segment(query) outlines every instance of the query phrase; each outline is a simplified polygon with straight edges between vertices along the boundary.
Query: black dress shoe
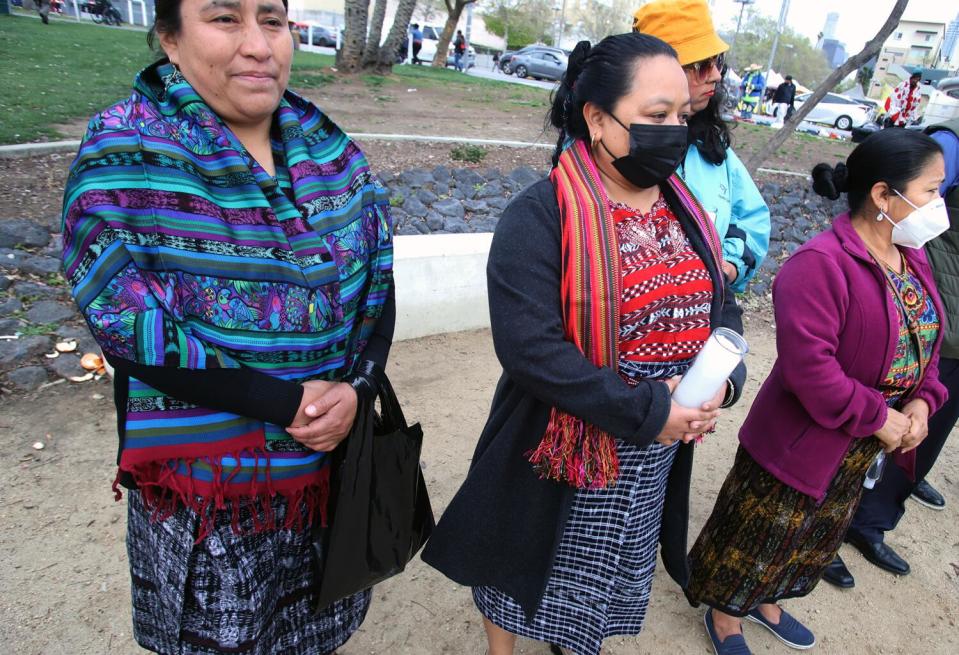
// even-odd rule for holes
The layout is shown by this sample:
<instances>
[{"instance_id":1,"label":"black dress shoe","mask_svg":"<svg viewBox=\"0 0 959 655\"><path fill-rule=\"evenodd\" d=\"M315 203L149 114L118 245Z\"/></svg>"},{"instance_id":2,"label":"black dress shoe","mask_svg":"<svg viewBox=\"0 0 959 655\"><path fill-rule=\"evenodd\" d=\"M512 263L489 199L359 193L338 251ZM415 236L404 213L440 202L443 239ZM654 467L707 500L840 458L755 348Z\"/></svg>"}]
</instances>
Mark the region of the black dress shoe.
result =
<instances>
[{"instance_id":1,"label":"black dress shoe","mask_svg":"<svg viewBox=\"0 0 959 655\"><path fill-rule=\"evenodd\" d=\"M881 541L869 542L859 535L851 532L846 535L845 541L858 549L865 559L878 567L897 575L907 575L910 570L910 565L892 549Z\"/></svg>"},{"instance_id":2,"label":"black dress shoe","mask_svg":"<svg viewBox=\"0 0 959 655\"><path fill-rule=\"evenodd\" d=\"M855 586L855 582L854 578L839 555L837 554L832 562L827 566L822 579L829 583L842 588L851 588Z\"/></svg>"},{"instance_id":3,"label":"black dress shoe","mask_svg":"<svg viewBox=\"0 0 959 655\"><path fill-rule=\"evenodd\" d=\"M932 509L939 510L943 510L945 505L945 499L940 493L925 480L920 480L911 493L911 498L923 505Z\"/></svg>"}]
</instances>

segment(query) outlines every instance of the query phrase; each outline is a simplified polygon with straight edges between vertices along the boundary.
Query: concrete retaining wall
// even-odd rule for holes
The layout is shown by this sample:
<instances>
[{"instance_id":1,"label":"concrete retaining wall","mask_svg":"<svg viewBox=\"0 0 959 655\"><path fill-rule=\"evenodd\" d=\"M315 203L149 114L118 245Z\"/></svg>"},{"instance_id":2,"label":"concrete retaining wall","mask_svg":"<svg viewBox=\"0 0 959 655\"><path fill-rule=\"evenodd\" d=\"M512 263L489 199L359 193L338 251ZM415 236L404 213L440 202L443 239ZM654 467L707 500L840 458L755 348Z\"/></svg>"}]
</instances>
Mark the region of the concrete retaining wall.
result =
<instances>
[{"instance_id":1,"label":"concrete retaining wall","mask_svg":"<svg viewBox=\"0 0 959 655\"><path fill-rule=\"evenodd\" d=\"M402 340L442 333L489 327L489 316L486 283L486 264L492 237L489 233L415 236L396 236L394 242L394 273L396 286L397 320L394 340Z\"/></svg>"}]
</instances>

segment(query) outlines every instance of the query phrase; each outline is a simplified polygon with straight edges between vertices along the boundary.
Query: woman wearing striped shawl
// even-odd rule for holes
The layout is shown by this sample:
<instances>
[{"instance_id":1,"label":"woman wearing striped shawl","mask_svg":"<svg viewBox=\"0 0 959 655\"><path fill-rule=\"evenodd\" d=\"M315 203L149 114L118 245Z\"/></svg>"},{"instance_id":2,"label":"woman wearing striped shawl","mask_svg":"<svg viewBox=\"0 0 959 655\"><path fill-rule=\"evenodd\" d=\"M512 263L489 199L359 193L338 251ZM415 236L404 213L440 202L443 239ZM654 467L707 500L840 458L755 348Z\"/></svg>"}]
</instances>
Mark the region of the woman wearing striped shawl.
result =
<instances>
[{"instance_id":1,"label":"woman wearing striped shawl","mask_svg":"<svg viewBox=\"0 0 959 655\"><path fill-rule=\"evenodd\" d=\"M132 580L134 635L143 647L161 653L330 653L347 640L363 620L371 599L367 591L316 612L311 599L319 566L310 530L325 521L329 474L328 454L348 433L356 413L358 394L374 390L372 370L385 364L393 329L391 224L387 196L357 146L311 103L286 89L293 52L283 0L159 0L154 31L166 56L137 75L131 95L93 118L71 170L65 194L63 261L73 295L115 372L115 390L120 441L117 483L129 489L127 542Z\"/></svg>"},{"instance_id":2,"label":"woman wearing striped shawl","mask_svg":"<svg viewBox=\"0 0 959 655\"><path fill-rule=\"evenodd\" d=\"M686 528L693 439L713 428L720 408L736 402L746 373L741 365L714 399L697 409L684 409L671 400L671 392L715 326L742 330L740 313L723 280L721 245L711 221L675 172L685 153L690 99L687 80L670 45L644 34L610 36L593 48L585 41L576 46L549 117L561 134L550 177L531 186L512 201L497 226L487 267L493 341L504 370L485 429L478 442L467 479L448 507L422 557L456 582L473 587L473 598L484 619L490 655L510 655L517 635L548 642L577 655L598 655L606 637L639 634L646 616L659 542L668 572L682 584L686 576Z\"/></svg>"}]
</instances>

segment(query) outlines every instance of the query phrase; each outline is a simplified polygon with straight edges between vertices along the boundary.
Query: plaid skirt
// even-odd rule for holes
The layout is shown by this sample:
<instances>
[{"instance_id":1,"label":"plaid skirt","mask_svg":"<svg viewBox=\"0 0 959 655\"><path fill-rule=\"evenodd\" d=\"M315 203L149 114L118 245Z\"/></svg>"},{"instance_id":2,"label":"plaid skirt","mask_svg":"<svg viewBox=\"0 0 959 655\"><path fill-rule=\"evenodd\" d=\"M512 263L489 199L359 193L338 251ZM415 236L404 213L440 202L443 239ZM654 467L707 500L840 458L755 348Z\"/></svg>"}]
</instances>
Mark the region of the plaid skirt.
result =
<instances>
[{"instance_id":1,"label":"plaid skirt","mask_svg":"<svg viewBox=\"0 0 959 655\"><path fill-rule=\"evenodd\" d=\"M781 482L760 466L742 447L738 448L734 464L722 487L712 512L690 553L691 577L685 594L692 604L704 603L730 615L743 616L760 604L808 595L815 587L838 551L861 499L865 473L882 447L874 437L854 441L821 503Z\"/></svg>"},{"instance_id":2,"label":"plaid skirt","mask_svg":"<svg viewBox=\"0 0 959 655\"><path fill-rule=\"evenodd\" d=\"M183 507L165 521L153 522L138 491L128 492L127 548L131 572L134 637L143 648L165 655L219 655L224 653L252 655L320 655L333 652L359 628L370 605L370 590L340 601L318 614L313 611L313 592L317 584L318 561L309 531L282 530L253 533L253 518L248 510L240 509L240 537L231 530L232 506L218 512L211 532L200 544L194 544L200 518L194 511ZM278 523L282 523L287 505L277 496L273 507Z\"/></svg>"},{"instance_id":3,"label":"plaid skirt","mask_svg":"<svg viewBox=\"0 0 959 655\"><path fill-rule=\"evenodd\" d=\"M614 487L598 490L578 490L557 551L543 599L532 623L527 623L523 610L511 597L492 587L473 588L474 602L481 613L494 624L514 634L541 641L555 643L578 655L598 655L604 639L616 635L635 635L641 631L647 610L656 563L658 542L667 480L678 444L667 447L654 443L644 449L619 442L620 477Z\"/></svg>"}]
</instances>

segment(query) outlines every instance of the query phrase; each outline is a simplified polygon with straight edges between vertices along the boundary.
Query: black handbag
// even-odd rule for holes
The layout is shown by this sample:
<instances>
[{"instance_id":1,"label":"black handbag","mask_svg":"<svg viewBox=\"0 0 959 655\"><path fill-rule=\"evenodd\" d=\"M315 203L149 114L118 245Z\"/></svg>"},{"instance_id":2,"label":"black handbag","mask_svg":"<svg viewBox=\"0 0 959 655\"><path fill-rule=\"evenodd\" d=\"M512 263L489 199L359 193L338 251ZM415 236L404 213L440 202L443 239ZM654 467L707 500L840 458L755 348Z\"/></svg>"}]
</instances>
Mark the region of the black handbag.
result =
<instances>
[{"instance_id":1,"label":"black handbag","mask_svg":"<svg viewBox=\"0 0 959 655\"><path fill-rule=\"evenodd\" d=\"M426 542L435 524L420 461L423 432L419 423L408 426L389 380L380 368L376 376L380 413L375 412L375 401L360 398L356 419L349 435L332 454L331 487L328 528L314 532L314 546L318 552L321 576L316 601L317 611L401 572Z\"/></svg>"}]
</instances>

